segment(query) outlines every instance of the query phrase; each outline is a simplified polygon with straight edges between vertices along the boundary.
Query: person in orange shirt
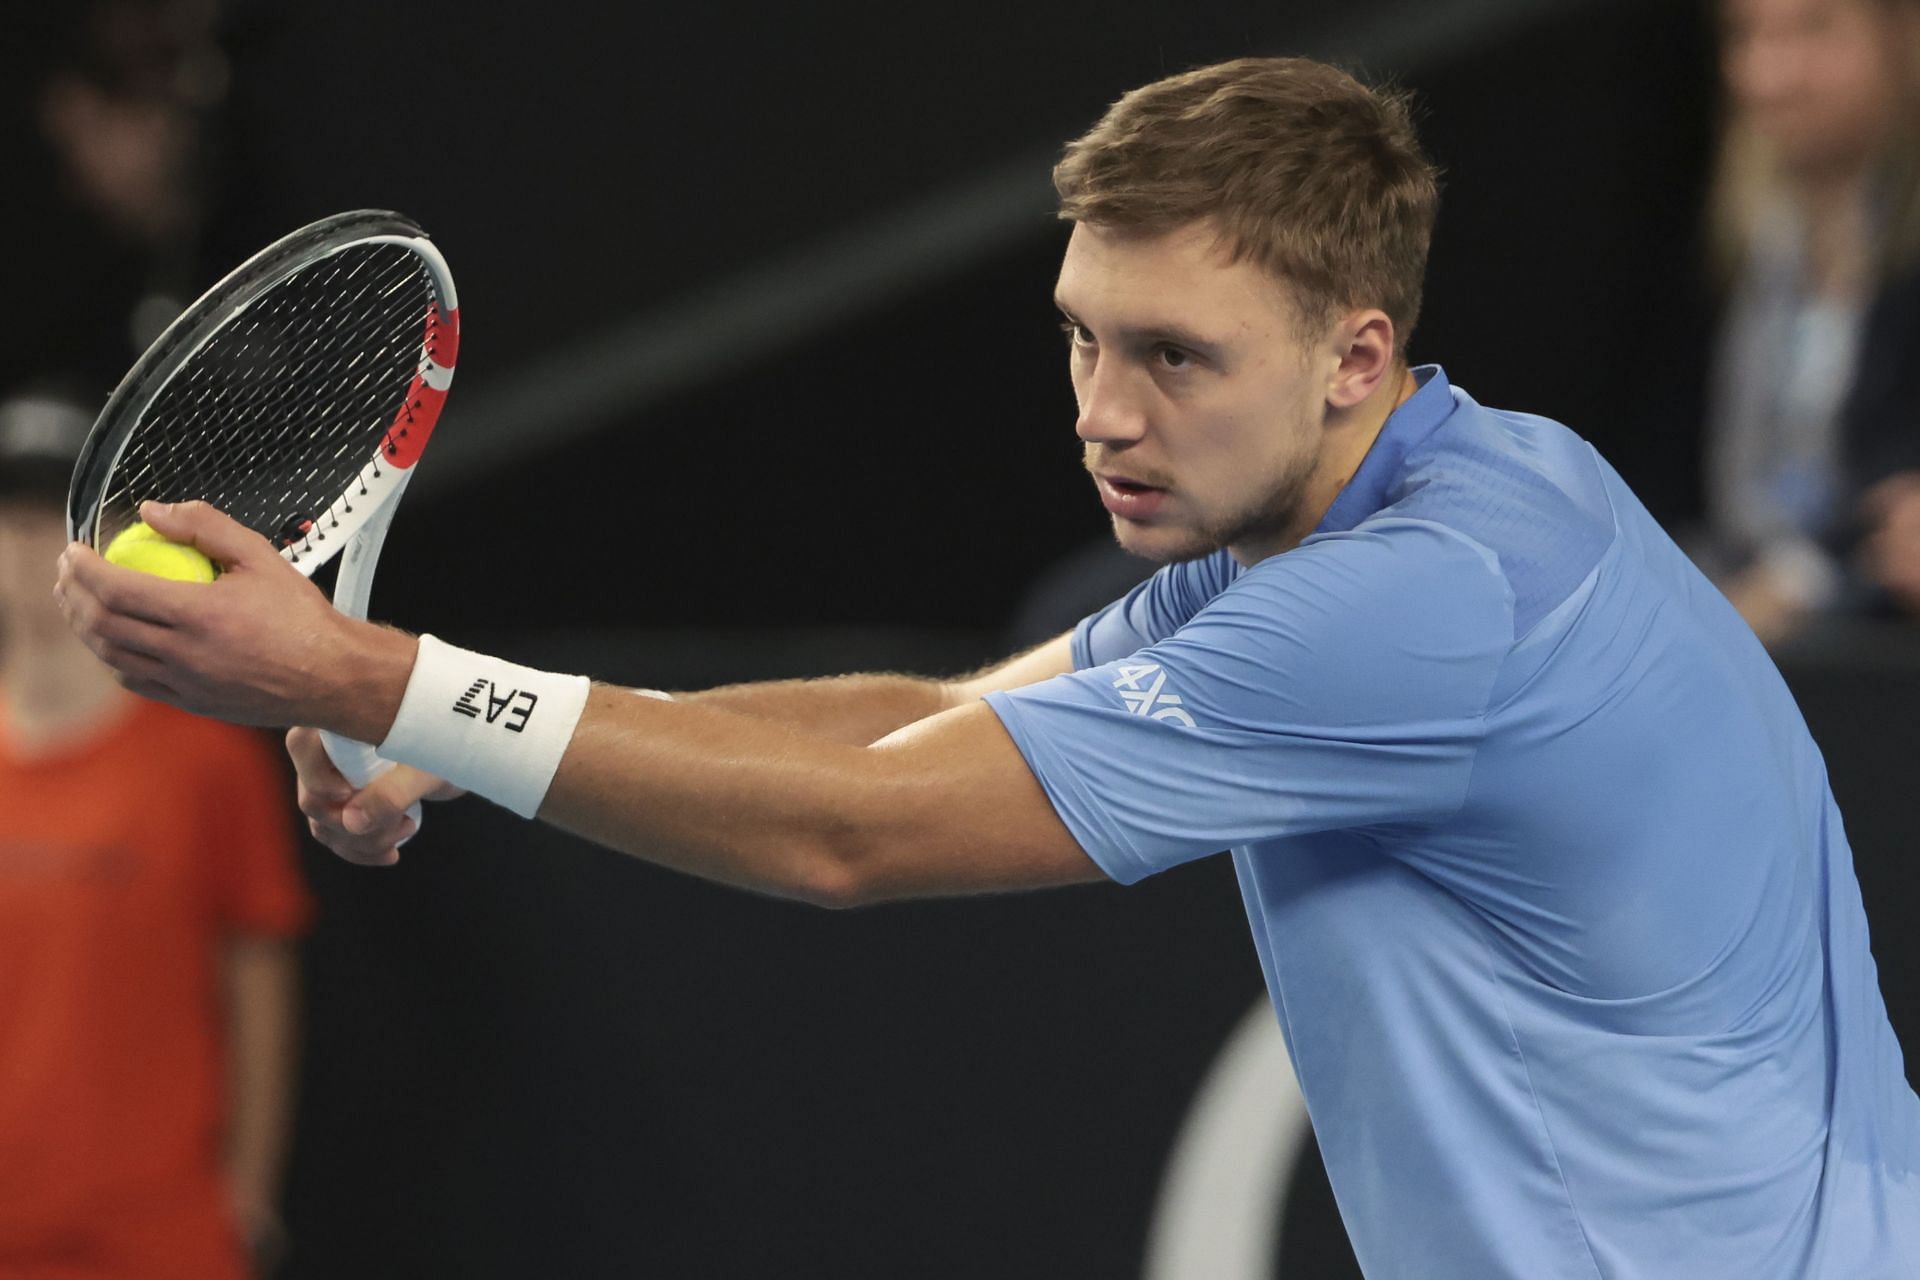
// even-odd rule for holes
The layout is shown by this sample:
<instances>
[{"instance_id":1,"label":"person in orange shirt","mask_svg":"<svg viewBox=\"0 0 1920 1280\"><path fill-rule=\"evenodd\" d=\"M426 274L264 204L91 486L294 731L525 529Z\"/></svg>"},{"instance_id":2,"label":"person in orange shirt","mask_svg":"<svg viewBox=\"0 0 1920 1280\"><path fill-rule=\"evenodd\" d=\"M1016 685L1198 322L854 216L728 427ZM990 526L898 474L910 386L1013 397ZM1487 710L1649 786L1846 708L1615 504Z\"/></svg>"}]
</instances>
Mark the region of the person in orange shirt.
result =
<instances>
[{"instance_id":1,"label":"person in orange shirt","mask_svg":"<svg viewBox=\"0 0 1920 1280\"><path fill-rule=\"evenodd\" d=\"M282 1243L276 1204L288 1122L297 1007L294 939L312 912L297 870L281 772L270 746L254 734L130 696L72 636L51 594L55 561L65 542L65 480L89 420L78 406L54 396L19 396L0 404L0 1275L9 1280L236 1280L263 1272Z\"/></svg>"}]
</instances>

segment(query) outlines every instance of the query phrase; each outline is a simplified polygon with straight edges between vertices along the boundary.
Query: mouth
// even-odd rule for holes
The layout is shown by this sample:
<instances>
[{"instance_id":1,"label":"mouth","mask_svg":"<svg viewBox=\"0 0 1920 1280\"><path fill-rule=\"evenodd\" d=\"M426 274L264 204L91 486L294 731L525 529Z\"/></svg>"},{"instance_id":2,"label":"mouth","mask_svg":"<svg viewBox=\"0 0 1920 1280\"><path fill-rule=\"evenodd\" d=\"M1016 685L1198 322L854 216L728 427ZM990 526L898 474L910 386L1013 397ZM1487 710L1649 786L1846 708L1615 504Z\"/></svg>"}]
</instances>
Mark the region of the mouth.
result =
<instances>
[{"instance_id":1,"label":"mouth","mask_svg":"<svg viewBox=\"0 0 1920 1280\"><path fill-rule=\"evenodd\" d=\"M1168 491L1162 487L1150 485L1118 473L1096 472L1095 479L1104 506L1113 515L1132 520L1146 519L1158 511L1167 499Z\"/></svg>"}]
</instances>

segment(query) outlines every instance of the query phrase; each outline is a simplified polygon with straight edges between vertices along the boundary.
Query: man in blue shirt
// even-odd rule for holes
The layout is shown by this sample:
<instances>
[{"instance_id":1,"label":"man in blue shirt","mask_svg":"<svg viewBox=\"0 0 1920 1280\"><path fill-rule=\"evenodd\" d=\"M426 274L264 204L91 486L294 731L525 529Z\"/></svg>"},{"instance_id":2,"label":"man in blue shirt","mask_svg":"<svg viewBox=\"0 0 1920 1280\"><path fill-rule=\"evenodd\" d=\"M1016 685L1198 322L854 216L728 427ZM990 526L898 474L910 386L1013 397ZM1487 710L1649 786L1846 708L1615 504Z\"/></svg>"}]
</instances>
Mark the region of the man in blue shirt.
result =
<instances>
[{"instance_id":1,"label":"man in blue shirt","mask_svg":"<svg viewBox=\"0 0 1920 1280\"><path fill-rule=\"evenodd\" d=\"M1055 171L1072 234L1058 281L1087 465L1123 545L1167 567L1070 634L964 682L870 676L642 698L341 617L261 539L199 504L146 513L162 534L196 543L228 570L213 586L158 583L69 548L59 587L77 629L132 687L229 719L321 726L372 742L403 765L356 794L304 729L289 735L314 832L350 860L386 864L412 829L405 804L460 787L648 859L747 887L833 904L1141 876L1231 847L1267 980L1359 1260L1371 1277L1844 1277L1910 1275L1920 1254L1920 1113L1879 995L1851 859L1816 748L1765 652L1592 449L1554 422L1481 408L1435 368L1406 365L1436 195L1401 102L1309 61L1248 59L1177 76L1124 97ZM538 698L513 734L452 708L479 679Z\"/></svg>"}]
</instances>

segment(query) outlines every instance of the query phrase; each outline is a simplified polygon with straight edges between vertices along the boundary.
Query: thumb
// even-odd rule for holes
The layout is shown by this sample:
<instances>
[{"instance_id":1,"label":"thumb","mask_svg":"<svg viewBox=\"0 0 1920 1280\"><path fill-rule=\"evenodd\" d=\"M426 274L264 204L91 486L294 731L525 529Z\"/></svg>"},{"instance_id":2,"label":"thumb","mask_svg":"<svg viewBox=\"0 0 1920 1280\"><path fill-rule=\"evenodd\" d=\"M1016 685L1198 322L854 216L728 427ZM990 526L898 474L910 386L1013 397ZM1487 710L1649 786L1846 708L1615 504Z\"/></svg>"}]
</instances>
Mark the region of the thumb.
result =
<instances>
[{"instance_id":1,"label":"thumb","mask_svg":"<svg viewBox=\"0 0 1920 1280\"><path fill-rule=\"evenodd\" d=\"M398 821L412 805L426 798L443 798L447 788L439 777L405 765L395 765L368 783L343 806L341 823L353 834L365 834Z\"/></svg>"},{"instance_id":2,"label":"thumb","mask_svg":"<svg viewBox=\"0 0 1920 1280\"><path fill-rule=\"evenodd\" d=\"M224 569L261 563L264 558L280 559L267 540L207 503L200 501L179 503L146 502L141 505L141 518L165 539L195 547Z\"/></svg>"}]
</instances>

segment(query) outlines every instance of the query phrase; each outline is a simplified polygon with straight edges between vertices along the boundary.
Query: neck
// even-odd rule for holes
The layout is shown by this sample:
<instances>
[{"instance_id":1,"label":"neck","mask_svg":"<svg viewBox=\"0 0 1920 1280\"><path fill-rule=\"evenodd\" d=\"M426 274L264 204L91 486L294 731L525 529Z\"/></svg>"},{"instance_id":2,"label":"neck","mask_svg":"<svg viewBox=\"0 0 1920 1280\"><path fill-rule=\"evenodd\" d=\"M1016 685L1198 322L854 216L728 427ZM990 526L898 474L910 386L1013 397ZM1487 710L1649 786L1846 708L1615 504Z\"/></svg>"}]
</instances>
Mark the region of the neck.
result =
<instances>
[{"instance_id":1,"label":"neck","mask_svg":"<svg viewBox=\"0 0 1920 1280\"><path fill-rule=\"evenodd\" d=\"M1311 517L1299 534L1302 539L1316 527L1366 459L1390 415L1419 389L1410 368L1402 367L1385 378L1365 401L1328 419L1326 445L1302 506Z\"/></svg>"},{"instance_id":2,"label":"neck","mask_svg":"<svg viewBox=\"0 0 1920 1280\"><path fill-rule=\"evenodd\" d=\"M1385 377L1371 395L1357 405L1330 415L1323 428L1324 444L1318 460L1303 489L1295 520L1271 545L1229 548L1236 559L1245 566L1298 545L1316 528L1367 457L1391 413L1410 398L1419 388L1410 368L1402 367Z\"/></svg>"},{"instance_id":3,"label":"neck","mask_svg":"<svg viewBox=\"0 0 1920 1280\"><path fill-rule=\"evenodd\" d=\"M6 707L9 734L16 746L30 752L88 732L119 713L132 697L118 686L110 671L63 629L56 634L15 628L8 632L0 662L0 702Z\"/></svg>"}]
</instances>

